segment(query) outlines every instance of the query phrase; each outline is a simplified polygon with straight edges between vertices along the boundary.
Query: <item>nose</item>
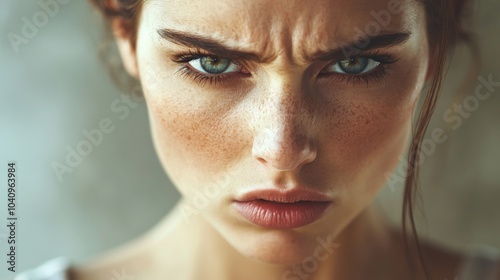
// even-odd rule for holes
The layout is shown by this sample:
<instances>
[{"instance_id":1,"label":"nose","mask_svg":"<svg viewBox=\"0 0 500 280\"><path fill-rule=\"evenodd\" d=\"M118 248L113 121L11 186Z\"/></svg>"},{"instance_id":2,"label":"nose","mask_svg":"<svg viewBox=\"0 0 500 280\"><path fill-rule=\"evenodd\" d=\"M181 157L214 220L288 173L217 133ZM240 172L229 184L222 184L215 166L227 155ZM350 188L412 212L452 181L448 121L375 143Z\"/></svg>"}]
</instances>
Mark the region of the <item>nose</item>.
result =
<instances>
[{"instance_id":1,"label":"nose","mask_svg":"<svg viewBox=\"0 0 500 280\"><path fill-rule=\"evenodd\" d=\"M297 169L315 159L317 154L317 149L314 141L313 130L314 110L311 110L306 101L307 96L305 96L299 85L288 85L280 84L276 90L266 91L259 105L253 107L255 110L254 114L257 128L253 141L252 154L257 160L268 167L271 167L277 170L284 171Z\"/></svg>"}]
</instances>

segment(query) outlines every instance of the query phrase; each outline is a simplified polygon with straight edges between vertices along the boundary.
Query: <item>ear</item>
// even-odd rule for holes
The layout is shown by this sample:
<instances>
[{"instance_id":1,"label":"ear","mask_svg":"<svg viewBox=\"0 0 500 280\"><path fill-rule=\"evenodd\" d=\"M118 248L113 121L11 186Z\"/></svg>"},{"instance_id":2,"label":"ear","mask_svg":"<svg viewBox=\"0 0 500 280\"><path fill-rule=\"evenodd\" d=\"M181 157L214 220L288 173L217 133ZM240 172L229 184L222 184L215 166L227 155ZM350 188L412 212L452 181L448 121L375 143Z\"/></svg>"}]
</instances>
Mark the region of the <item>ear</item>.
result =
<instances>
[{"instance_id":1,"label":"ear","mask_svg":"<svg viewBox=\"0 0 500 280\"><path fill-rule=\"evenodd\" d=\"M124 22L124 19L114 19L111 24L114 36L124 67L129 74L139 80L139 73L138 69L136 51L131 40L130 28L128 24Z\"/></svg>"}]
</instances>

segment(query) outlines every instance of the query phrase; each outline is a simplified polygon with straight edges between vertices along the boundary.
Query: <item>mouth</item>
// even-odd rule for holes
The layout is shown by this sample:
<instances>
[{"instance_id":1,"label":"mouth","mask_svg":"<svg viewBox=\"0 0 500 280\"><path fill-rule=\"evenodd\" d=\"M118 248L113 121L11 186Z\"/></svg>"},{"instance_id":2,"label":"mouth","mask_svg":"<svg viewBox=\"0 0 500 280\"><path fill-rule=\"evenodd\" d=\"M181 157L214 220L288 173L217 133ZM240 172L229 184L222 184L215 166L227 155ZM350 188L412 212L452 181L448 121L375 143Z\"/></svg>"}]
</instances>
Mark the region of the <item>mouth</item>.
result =
<instances>
[{"instance_id":1,"label":"mouth","mask_svg":"<svg viewBox=\"0 0 500 280\"><path fill-rule=\"evenodd\" d=\"M329 197L321 193L315 192L305 189L296 188L286 191L279 191L275 189L267 190L261 190L245 193L233 201L233 205L243 218L254 224L265 228L278 229L289 229L302 227L312 223L320 219L333 202Z\"/></svg>"}]
</instances>

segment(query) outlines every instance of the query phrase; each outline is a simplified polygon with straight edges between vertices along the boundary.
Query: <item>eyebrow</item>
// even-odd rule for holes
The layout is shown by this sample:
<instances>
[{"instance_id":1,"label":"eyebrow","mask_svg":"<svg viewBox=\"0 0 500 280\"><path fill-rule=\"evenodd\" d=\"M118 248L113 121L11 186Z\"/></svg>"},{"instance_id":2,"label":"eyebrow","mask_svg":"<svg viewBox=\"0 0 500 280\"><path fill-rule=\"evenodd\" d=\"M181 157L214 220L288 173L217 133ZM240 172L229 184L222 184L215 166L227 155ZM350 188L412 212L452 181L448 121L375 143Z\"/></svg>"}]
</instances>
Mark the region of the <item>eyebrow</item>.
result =
<instances>
[{"instance_id":1,"label":"eyebrow","mask_svg":"<svg viewBox=\"0 0 500 280\"><path fill-rule=\"evenodd\" d=\"M319 51L310 56L306 56L308 60L313 60L326 61L347 58L359 55L365 52L372 50L382 48L386 48L401 45L408 41L411 35L411 32L401 32L399 33L385 34L374 36L366 36L361 38L357 41L350 43L344 45L339 48L333 50L323 51Z\"/></svg>"},{"instance_id":2,"label":"eyebrow","mask_svg":"<svg viewBox=\"0 0 500 280\"><path fill-rule=\"evenodd\" d=\"M167 29L158 29L158 34L164 39L177 45L194 48L202 49L215 55L234 60L256 61L262 63L270 61L273 57L263 57L257 53L249 51L245 51L227 46L222 42L211 38L196 34L165 28ZM307 55L305 58L310 61L326 61L340 59L344 59L349 56L345 52L353 52L357 55L363 52L379 48L401 45L409 39L411 34L410 32L400 32L402 33L385 34L374 36L367 36L357 41L343 45L342 47L326 51L319 51L311 55Z\"/></svg>"},{"instance_id":3,"label":"eyebrow","mask_svg":"<svg viewBox=\"0 0 500 280\"><path fill-rule=\"evenodd\" d=\"M171 29L159 29L158 32L161 37L175 44L182 46L201 49L205 50L215 55L231 59L243 60L261 62L265 62L270 61L271 57L265 58L254 52L244 51L226 46L222 42L206 37L199 35Z\"/></svg>"}]
</instances>

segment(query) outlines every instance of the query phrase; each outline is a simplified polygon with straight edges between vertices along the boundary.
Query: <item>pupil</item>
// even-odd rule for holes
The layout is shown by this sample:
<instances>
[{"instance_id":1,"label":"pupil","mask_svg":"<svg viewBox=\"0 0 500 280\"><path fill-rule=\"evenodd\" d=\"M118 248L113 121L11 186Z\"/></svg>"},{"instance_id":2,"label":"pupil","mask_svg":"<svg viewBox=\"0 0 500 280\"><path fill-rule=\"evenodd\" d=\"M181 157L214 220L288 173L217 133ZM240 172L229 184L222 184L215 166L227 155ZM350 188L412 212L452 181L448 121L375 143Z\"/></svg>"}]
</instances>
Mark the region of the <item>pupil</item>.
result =
<instances>
[{"instance_id":1,"label":"pupil","mask_svg":"<svg viewBox=\"0 0 500 280\"><path fill-rule=\"evenodd\" d=\"M360 58L350 58L339 62L339 66L345 73L352 74L359 74L361 73L367 68L369 60L368 58L358 57Z\"/></svg>"},{"instance_id":2,"label":"pupil","mask_svg":"<svg viewBox=\"0 0 500 280\"><path fill-rule=\"evenodd\" d=\"M203 57L200 59L200 63L203 69L207 72L211 74L219 74L224 72L228 68L230 64L229 59L222 58L222 59L218 57Z\"/></svg>"}]
</instances>

